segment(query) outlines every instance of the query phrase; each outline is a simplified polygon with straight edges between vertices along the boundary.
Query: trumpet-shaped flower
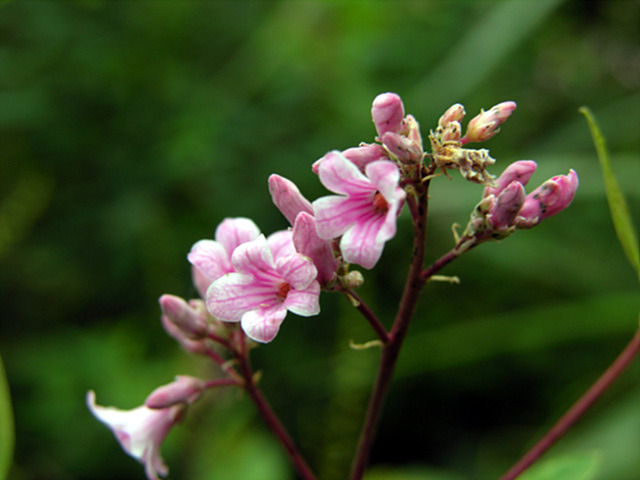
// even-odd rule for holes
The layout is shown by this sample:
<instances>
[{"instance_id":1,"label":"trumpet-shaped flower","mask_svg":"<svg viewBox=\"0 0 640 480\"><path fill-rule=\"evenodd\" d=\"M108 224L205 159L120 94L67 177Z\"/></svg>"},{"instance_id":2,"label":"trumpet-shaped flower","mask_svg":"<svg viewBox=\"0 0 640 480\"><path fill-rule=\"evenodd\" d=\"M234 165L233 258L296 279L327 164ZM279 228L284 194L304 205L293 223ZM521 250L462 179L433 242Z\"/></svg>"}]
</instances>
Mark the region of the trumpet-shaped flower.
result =
<instances>
[{"instance_id":1,"label":"trumpet-shaped flower","mask_svg":"<svg viewBox=\"0 0 640 480\"><path fill-rule=\"evenodd\" d=\"M184 408L184 404L178 404L169 408L155 409L148 408L144 405L130 410L121 410L114 407L103 407L95 403L95 394L92 390L87 393L87 404L93 415L112 430L118 441L127 454L136 459L145 466L146 475L149 480L158 480L158 475L164 476L168 475L168 469L160 454L161 444L173 425L180 421Z\"/></svg>"},{"instance_id":2,"label":"trumpet-shaped flower","mask_svg":"<svg viewBox=\"0 0 640 480\"><path fill-rule=\"evenodd\" d=\"M322 238L329 239L341 236L340 247L344 260L371 269L380 258L385 243L396 234L396 219L405 198L405 192L399 185L400 172L395 163L386 160L372 162L366 165L364 174L339 152L335 151L327 154L319 165L318 174L324 186L331 191L338 194L319 198L313 204L318 235Z\"/></svg>"},{"instance_id":3,"label":"trumpet-shaped flower","mask_svg":"<svg viewBox=\"0 0 640 480\"><path fill-rule=\"evenodd\" d=\"M280 235L270 236L268 242L263 235L236 248L231 259L235 272L225 275L212 283L207 292L207 306L210 313L218 319L233 322L241 322L242 328L249 337L256 341L264 343L271 342L276 335L288 311L303 316L311 316L319 313L319 302L320 286L317 280L317 270L310 258L295 252L291 238L291 232L281 232Z\"/></svg>"},{"instance_id":4,"label":"trumpet-shaped flower","mask_svg":"<svg viewBox=\"0 0 640 480\"><path fill-rule=\"evenodd\" d=\"M260 234L260 230L251 219L244 218L226 218L217 228L215 232L215 240L201 240L195 243L187 257L189 261L193 266L193 275L194 283L203 299L209 285L215 280L228 273L234 271L231 261L231 256L236 247L244 243L256 239Z\"/></svg>"}]
</instances>

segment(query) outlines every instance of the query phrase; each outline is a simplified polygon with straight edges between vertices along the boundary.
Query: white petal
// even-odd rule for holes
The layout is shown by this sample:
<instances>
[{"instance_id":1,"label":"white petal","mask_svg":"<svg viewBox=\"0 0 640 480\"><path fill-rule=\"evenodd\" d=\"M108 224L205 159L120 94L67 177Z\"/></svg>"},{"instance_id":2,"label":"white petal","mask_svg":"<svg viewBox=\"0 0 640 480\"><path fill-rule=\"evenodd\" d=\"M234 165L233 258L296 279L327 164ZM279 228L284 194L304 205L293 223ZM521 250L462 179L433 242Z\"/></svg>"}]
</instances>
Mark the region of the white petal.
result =
<instances>
[{"instance_id":1,"label":"white petal","mask_svg":"<svg viewBox=\"0 0 640 480\"><path fill-rule=\"evenodd\" d=\"M242 318L242 328L247 335L252 339L258 342L267 343L273 340L278 332L281 324L285 317L287 312L282 304L275 307L267 309L255 310L246 313Z\"/></svg>"}]
</instances>

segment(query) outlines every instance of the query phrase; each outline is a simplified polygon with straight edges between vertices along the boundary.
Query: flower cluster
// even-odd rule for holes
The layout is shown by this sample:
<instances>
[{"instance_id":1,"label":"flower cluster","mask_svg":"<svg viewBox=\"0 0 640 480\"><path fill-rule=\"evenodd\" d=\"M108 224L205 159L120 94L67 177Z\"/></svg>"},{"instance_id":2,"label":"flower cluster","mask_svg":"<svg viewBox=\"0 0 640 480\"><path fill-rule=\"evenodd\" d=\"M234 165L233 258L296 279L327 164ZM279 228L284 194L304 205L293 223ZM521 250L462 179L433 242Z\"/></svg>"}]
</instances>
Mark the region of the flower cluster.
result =
<instances>
[{"instance_id":1,"label":"flower cluster","mask_svg":"<svg viewBox=\"0 0 640 480\"><path fill-rule=\"evenodd\" d=\"M248 346L274 341L288 312L307 318L319 314L321 291L342 291L357 305L353 290L363 282L363 275L351 267L355 265L369 270L379 263L385 244L395 236L398 217L406 204L416 229L425 234L421 214L426 211L428 181L453 168L466 179L486 186L480 202L473 211L468 225L452 251L454 256L488 239L502 239L519 229L529 228L569 206L579 183L575 172L551 178L527 196L524 188L537 166L533 161L518 161L509 166L496 180L487 170L495 161L486 149L469 149L466 144L487 141L517 108L515 102L503 102L471 119L463 136L461 122L465 115L464 107L458 103L446 110L429 136L431 151L425 151L417 120L406 113L399 95L387 92L375 98L370 112L376 132L374 141L341 151L330 151L310 167L330 194L310 202L293 182L274 173L267 181L271 198L288 222L290 227L267 236L248 218L227 218L218 225L213 238L195 242L187 256L192 268L192 280L201 298L188 301L170 294L160 297L163 328L189 352L207 356L219 365L226 378L205 381L184 376L152 393L143 406L126 412L96 405L93 391L86 398L93 414L112 429L125 450L144 464L149 480L168 472L158 450L169 429L180 420L187 406L199 398L206 389L231 384L246 389L267 418L270 414L265 403L260 400L248 362ZM384 328L365 307L362 311L383 341L391 341ZM417 271L415 286L428 276Z\"/></svg>"}]
</instances>

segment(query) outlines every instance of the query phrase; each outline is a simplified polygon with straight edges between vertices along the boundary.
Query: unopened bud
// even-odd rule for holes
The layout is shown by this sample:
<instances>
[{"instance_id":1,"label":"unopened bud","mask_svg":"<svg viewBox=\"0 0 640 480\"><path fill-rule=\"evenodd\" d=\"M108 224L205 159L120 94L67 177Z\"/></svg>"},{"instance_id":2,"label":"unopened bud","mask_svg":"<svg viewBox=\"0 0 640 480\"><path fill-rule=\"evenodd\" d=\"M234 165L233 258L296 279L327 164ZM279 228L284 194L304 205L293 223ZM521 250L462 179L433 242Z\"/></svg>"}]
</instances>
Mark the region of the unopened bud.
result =
<instances>
[{"instance_id":1,"label":"unopened bud","mask_svg":"<svg viewBox=\"0 0 640 480\"><path fill-rule=\"evenodd\" d=\"M197 309L190 305L183 299L173 295L166 294L160 297L159 302L162 310L167 319L176 325L188 337L195 340L205 337L207 332L208 326L207 315L203 309Z\"/></svg>"},{"instance_id":2,"label":"unopened bud","mask_svg":"<svg viewBox=\"0 0 640 480\"><path fill-rule=\"evenodd\" d=\"M387 132L400 133L403 127L404 109L402 101L398 95L394 93L385 93L377 96L373 102L371 112L376 131L380 137Z\"/></svg>"},{"instance_id":3,"label":"unopened bud","mask_svg":"<svg viewBox=\"0 0 640 480\"><path fill-rule=\"evenodd\" d=\"M166 315L162 315L161 319L163 328L165 329L166 333L172 337L188 352L196 354L206 354L208 350L205 339L199 340L192 340L185 335L184 331L177 327Z\"/></svg>"},{"instance_id":4,"label":"unopened bud","mask_svg":"<svg viewBox=\"0 0 640 480\"><path fill-rule=\"evenodd\" d=\"M292 226L295 221L296 216L301 212L313 213L313 209L311 204L302 194L296 185L291 181L273 173L268 180L270 193L273 201L276 206L283 214Z\"/></svg>"},{"instance_id":5,"label":"unopened bud","mask_svg":"<svg viewBox=\"0 0 640 480\"><path fill-rule=\"evenodd\" d=\"M347 149L342 152L345 158L346 158L353 163L363 172L364 172L366 165L374 161L381 160L387 160L388 158L387 154L383 146L379 144L361 144L360 146Z\"/></svg>"},{"instance_id":6,"label":"unopened bud","mask_svg":"<svg viewBox=\"0 0 640 480\"><path fill-rule=\"evenodd\" d=\"M317 279L321 285L325 285L330 282L334 278L337 267L337 263L331 245L331 241L320 238L317 233L315 218L311 215L305 212L301 212L295 219L292 238L295 247L298 252L310 258L313 262L318 272Z\"/></svg>"},{"instance_id":7,"label":"unopened bud","mask_svg":"<svg viewBox=\"0 0 640 480\"><path fill-rule=\"evenodd\" d=\"M346 288L352 289L356 289L360 287L364 282L364 277L360 271L354 270L355 271L350 271L345 275L342 278L343 283Z\"/></svg>"},{"instance_id":8,"label":"unopened bud","mask_svg":"<svg viewBox=\"0 0 640 480\"><path fill-rule=\"evenodd\" d=\"M516 108L516 103L512 101L507 101L496 105L487 111L481 110L481 112L469 122L465 136L461 140L463 144L470 142L477 142L486 141L500 131L499 127L513 112Z\"/></svg>"},{"instance_id":9,"label":"unopened bud","mask_svg":"<svg viewBox=\"0 0 640 480\"><path fill-rule=\"evenodd\" d=\"M523 185L517 181L513 181L505 188L499 194L494 204L491 208L487 216L487 223L494 233L510 233L509 230L513 230L514 222L519 212L523 205L525 198L525 190Z\"/></svg>"},{"instance_id":10,"label":"unopened bud","mask_svg":"<svg viewBox=\"0 0 640 480\"><path fill-rule=\"evenodd\" d=\"M519 228L530 228L536 225L541 221L558 213L568 207L571 203L575 195L579 182L578 177L575 171L571 169L568 175L563 175L555 176L545 182L528 195L526 196L524 204L515 222Z\"/></svg>"},{"instance_id":11,"label":"unopened bud","mask_svg":"<svg viewBox=\"0 0 640 480\"><path fill-rule=\"evenodd\" d=\"M177 404L191 404L199 399L205 387L205 383L203 380L189 376L177 376L174 382L156 388L146 399L145 404L148 408L157 409L167 408Z\"/></svg>"},{"instance_id":12,"label":"unopened bud","mask_svg":"<svg viewBox=\"0 0 640 480\"><path fill-rule=\"evenodd\" d=\"M515 181L525 186L537 168L536 162L529 160L520 160L522 161L517 161L508 166L503 172L495 181L495 186L490 186L486 187L483 196L494 195L498 195L510 184Z\"/></svg>"},{"instance_id":13,"label":"unopened bud","mask_svg":"<svg viewBox=\"0 0 640 480\"><path fill-rule=\"evenodd\" d=\"M418 162L422 159L423 153L421 146L408 138L399 134L391 132L388 132L381 136L381 140L390 152L400 161L407 164L413 164Z\"/></svg>"},{"instance_id":14,"label":"unopened bud","mask_svg":"<svg viewBox=\"0 0 640 480\"><path fill-rule=\"evenodd\" d=\"M456 142L460 141L461 137L461 124L457 121L450 122L443 128L440 140L442 143L447 142Z\"/></svg>"},{"instance_id":15,"label":"unopened bud","mask_svg":"<svg viewBox=\"0 0 640 480\"><path fill-rule=\"evenodd\" d=\"M447 125L452 122L460 122L464 117L466 113L463 105L458 103L451 106L439 119L438 124L441 127L446 128Z\"/></svg>"}]
</instances>

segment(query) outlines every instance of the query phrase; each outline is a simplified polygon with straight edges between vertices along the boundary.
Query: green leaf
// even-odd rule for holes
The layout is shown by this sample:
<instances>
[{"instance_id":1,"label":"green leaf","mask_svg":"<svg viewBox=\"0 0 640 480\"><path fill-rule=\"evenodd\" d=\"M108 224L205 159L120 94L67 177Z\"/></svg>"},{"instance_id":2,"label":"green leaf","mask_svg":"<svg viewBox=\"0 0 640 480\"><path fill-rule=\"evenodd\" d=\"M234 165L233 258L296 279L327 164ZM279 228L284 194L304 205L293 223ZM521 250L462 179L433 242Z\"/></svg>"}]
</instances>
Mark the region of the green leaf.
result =
<instances>
[{"instance_id":1,"label":"green leaf","mask_svg":"<svg viewBox=\"0 0 640 480\"><path fill-rule=\"evenodd\" d=\"M589 480L594 478L600 462L600 457L598 452L581 452L554 458L536 465L519 477L520 480Z\"/></svg>"},{"instance_id":2,"label":"green leaf","mask_svg":"<svg viewBox=\"0 0 640 480\"><path fill-rule=\"evenodd\" d=\"M1 357L0 358L0 480L5 480L8 476L9 470L12 464L14 441L14 436L13 415L9 387Z\"/></svg>"},{"instance_id":3,"label":"green leaf","mask_svg":"<svg viewBox=\"0 0 640 480\"><path fill-rule=\"evenodd\" d=\"M617 180L612 170L605 140L593 115L589 109L583 106L579 110L586 118L590 128L597 154L601 167L608 201L615 230L621 245L631 265L637 273L640 281L640 251L637 237L625 199L618 184Z\"/></svg>"}]
</instances>

